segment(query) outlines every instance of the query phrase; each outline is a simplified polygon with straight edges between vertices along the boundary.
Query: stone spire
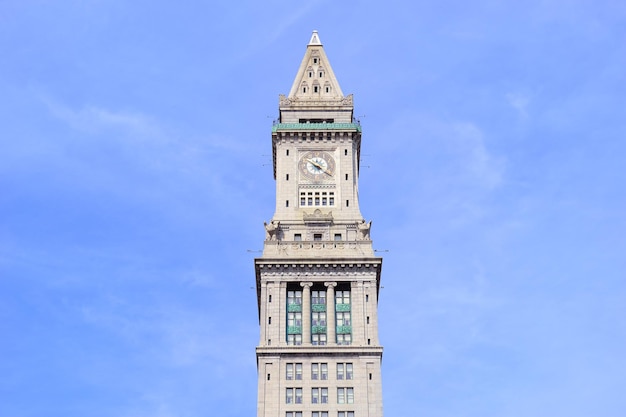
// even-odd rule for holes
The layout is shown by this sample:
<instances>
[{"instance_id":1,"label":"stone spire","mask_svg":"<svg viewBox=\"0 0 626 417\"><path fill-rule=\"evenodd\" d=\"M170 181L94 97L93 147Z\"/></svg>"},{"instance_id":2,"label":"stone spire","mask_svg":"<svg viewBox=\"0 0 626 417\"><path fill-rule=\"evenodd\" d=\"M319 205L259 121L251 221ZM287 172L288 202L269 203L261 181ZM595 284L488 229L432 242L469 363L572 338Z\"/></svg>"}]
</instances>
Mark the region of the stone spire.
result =
<instances>
[{"instance_id":1,"label":"stone spire","mask_svg":"<svg viewBox=\"0 0 626 417\"><path fill-rule=\"evenodd\" d=\"M314 30L306 50L305 54L290 91L288 98L292 100L333 101L343 98L343 94L325 52L317 31Z\"/></svg>"}]
</instances>

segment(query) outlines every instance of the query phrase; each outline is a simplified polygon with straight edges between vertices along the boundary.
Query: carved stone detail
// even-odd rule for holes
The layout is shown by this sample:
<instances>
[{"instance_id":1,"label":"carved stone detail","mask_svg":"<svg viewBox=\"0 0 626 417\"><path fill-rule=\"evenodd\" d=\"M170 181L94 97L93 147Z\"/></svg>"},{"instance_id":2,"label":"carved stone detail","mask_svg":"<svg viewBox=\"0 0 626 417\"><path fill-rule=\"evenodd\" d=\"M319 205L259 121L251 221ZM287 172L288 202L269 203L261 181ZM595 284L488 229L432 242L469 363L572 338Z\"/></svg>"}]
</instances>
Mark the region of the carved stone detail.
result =
<instances>
[{"instance_id":1,"label":"carved stone detail","mask_svg":"<svg viewBox=\"0 0 626 417\"><path fill-rule=\"evenodd\" d=\"M332 211L325 214L319 209L317 209L311 214L303 213L303 220L306 222L332 222L333 220Z\"/></svg>"}]
</instances>

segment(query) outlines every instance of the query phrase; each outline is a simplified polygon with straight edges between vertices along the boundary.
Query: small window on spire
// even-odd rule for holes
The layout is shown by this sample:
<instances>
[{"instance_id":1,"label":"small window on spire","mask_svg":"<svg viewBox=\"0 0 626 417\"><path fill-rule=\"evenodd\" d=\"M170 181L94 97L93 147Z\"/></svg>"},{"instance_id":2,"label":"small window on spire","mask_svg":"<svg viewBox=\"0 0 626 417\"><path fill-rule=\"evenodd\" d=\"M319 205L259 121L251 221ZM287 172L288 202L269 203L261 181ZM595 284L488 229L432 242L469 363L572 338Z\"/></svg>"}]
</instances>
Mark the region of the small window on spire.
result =
<instances>
[{"instance_id":1,"label":"small window on spire","mask_svg":"<svg viewBox=\"0 0 626 417\"><path fill-rule=\"evenodd\" d=\"M313 74L312 70L311 72L310 70L308 74L309 78L312 78Z\"/></svg>"},{"instance_id":2,"label":"small window on spire","mask_svg":"<svg viewBox=\"0 0 626 417\"><path fill-rule=\"evenodd\" d=\"M329 93L330 91L330 87L326 87L325 90L326 93Z\"/></svg>"},{"instance_id":3,"label":"small window on spire","mask_svg":"<svg viewBox=\"0 0 626 417\"><path fill-rule=\"evenodd\" d=\"M314 58L313 61L314 64L317 64L318 62L318 58Z\"/></svg>"},{"instance_id":4,"label":"small window on spire","mask_svg":"<svg viewBox=\"0 0 626 417\"><path fill-rule=\"evenodd\" d=\"M318 91L318 86L314 86L314 92L317 93Z\"/></svg>"},{"instance_id":5,"label":"small window on spire","mask_svg":"<svg viewBox=\"0 0 626 417\"><path fill-rule=\"evenodd\" d=\"M320 78L323 77L323 72L319 72L319 76Z\"/></svg>"},{"instance_id":6,"label":"small window on spire","mask_svg":"<svg viewBox=\"0 0 626 417\"><path fill-rule=\"evenodd\" d=\"M306 93L306 89L307 91L306 87L303 87L303 93Z\"/></svg>"}]
</instances>

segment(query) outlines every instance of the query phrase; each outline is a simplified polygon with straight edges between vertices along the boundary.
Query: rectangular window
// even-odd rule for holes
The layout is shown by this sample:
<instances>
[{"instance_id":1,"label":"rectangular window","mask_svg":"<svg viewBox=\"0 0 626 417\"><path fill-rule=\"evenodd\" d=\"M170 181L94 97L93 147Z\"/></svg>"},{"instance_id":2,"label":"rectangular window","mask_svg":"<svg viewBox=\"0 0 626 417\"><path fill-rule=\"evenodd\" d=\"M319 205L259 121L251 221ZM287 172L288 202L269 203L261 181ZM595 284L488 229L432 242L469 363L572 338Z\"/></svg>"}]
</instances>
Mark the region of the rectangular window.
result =
<instances>
[{"instance_id":1,"label":"rectangular window","mask_svg":"<svg viewBox=\"0 0 626 417\"><path fill-rule=\"evenodd\" d=\"M351 291L348 290L344 291L336 291L335 297L336 301L336 304L345 304L349 305L350 303L350 292Z\"/></svg>"},{"instance_id":2,"label":"rectangular window","mask_svg":"<svg viewBox=\"0 0 626 417\"><path fill-rule=\"evenodd\" d=\"M312 363L311 366L311 377L314 381L319 379L323 380L327 380L328 378L328 364L326 363Z\"/></svg>"},{"instance_id":3,"label":"rectangular window","mask_svg":"<svg viewBox=\"0 0 626 417\"><path fill-rule=\"evenodd\" d=\"M323 404L327 404L328 402L328 388L321 388L321 403Z\"/></svg>"},{"instance_id":4,"label":"rectangular window","mask_svg":"<svg viewBox=\"0 0 626 417\"><path fill-rule=\"evenodd\" d=\"M298 411L294 412L286 412L286 417L302 417L303 415L301 411Z\"/></svg>"},{"instance_id":5,"label":"rectangular window","mask_svg":"<svg viewBox=\"0 0 626 417\"><path fill-rule=\"evenodd\" d=\"M300 312L289 312L288 315L287 319L287 323L288 327L301 327L302 325L302 313Z\"/></svg>"},{"instance_id":6,"label":"rectangular window","mask_svg":"<svg viewBox=\"0 0 626 417\"><path fill-rule=\"evenodd\" d=\"M286 179L288 182L289 178L289 174L286 174Z\"/></svg>"},{"instance_id":7,"label":"rectangular window","mask_svg":"<svg viewBox=\"0 0 626 417\"><path fill-rule=\"evenodd\" d=\"M336 318L337 322L337 326L350 326L351 324L351 313L349 312L338 312Z\"/></svg>"},{"instance_id":8,"label":"rectangular window","mask_svg":"<svg viewBox=\"0 0 626 417\"><path fill-rule=\"evenodd\" d=\"M324 290L315 290L311 292L312 296L312 304L318 304L325 305L326 303L326 291Z\"/></svg>"},{"instance_id":9,"label":"rectangular window","mask_svg":"<svg viewBox=\"0 0 626 417\"><path fill-rule=\"evenodd\" d=\"M312 344L314 345L318 345L322 346L327 344L327 335L324 333L319 333L317 334L312 334Z\"/></svg>"},{"instance_id":10,"label":"rectangular window","mask_svg":"<svg viewBox=\"0 0 626 417\"><path fill-rule=\"evenodd\" d=\"M328 417L328 412L326 411L315 411L310 415L313 417Z\"/></svg>"},{"instance_id":11,"label":"rectangular window","mask_svg":"<svg viewBox=\"0 0 626 417\"><path fill-rule=\"evenodd\" d=\"M354 412L352 411L339 411L338 413L338 417L354 417Z\"/></svg>"},{"instance_id":12,"label":"rectangular window","mask_svg":"<svg viewBox=\"0 0 626 417\"><path fill-rule=\"evenodd\" d=\"M339 232L339 234L335 233L337 234L334 234L334 240L336 241L340 241L342 240L342 236Z\"/></svg>"},{"instance_id":13,"label":"rectangular window","mask_svg":"<svg viewBox=\"0 0 626 417\"><path fill-rule=\"evenodd\" d=\"M294 234L294 241L301 241L302 239L302 235L298 233L299 234Z\"/></svg>"},{"instance_id":14,"label":"rectangular window","mask_svg":"<svg viewBox=\"0 0 626 417\"><path fill-rule=\"evenodd\" d=\"M326 326L326 312L313 312L312 315L312 326Z\"/></svg>"},{"instance_id":15,"label":"rectangular window","mask_svg":"<svg viewBox=\"0 0 626 417\"><path fill-rule=\"evenodd\" d=\"M288 295L287 302L288 304L292 304L301 305L302 303L302 291L296 291L288 291Z\"/></svg>"},{"instance_id":16,"label":"rectangular window","mask_svg":"<svg viewBox=\"0 0 626 417\"><path fill-rule=\"evenodd\" d=\"M311 403L314 404L318 404L320 400L319 393L320 395L320 388L312 388L311 399Z\"/></svg>"},{"instance_id":17,"label":"rectangular window","mask_svg":"<svg viewBox=\"0 0 626 417\"><path fill-rule=\"evenodd\" d=\"M295 403L298 404L302 404L302 396L303 392L302 388L296 388L295 391Z\"/></svg>"},{"instance_id":18,"label":"rectangular window","mask_svg":"<svg viewBox=\"0 0 626 417\"><path fill-rule=\"evenodd\" d=\"M321 241L322 239L322 234L315 234L313 235L314 239L312 240L317 241Z\"/></svg>"},{"instance_id":19,"label":"rectangular window","mask_svg":"<svg viewBox=\"0 0 626 417\"><path fill-rule=\"evenodd\" d=\"M338 388L337 391L337 400L338 404L353 404L354 402L354 389L352 388Z\"/></svg>"},{"instance_id":20,"label":"rectangular window","mask_svg":"<svg viewBox=\"0 0 626 417\"><path fill-rule=\"evenodd\" d=\"M286 388L286 404L292 404L294 400L294 388Z\"/></svg>"},{"instance_id":21,"label":"rectangular window","mask_svg":"<svg viewBox=\"0 0 626 417\"><path fill-rule=\"evenodd\" d=\"M312 192L300 191L300 206L334 206L334 191L330 191Z\"/></svg>"},{"instance_id":22,"label":"rectangular window","mask_svg":"<svg viewBox=\"0 0 626 417\"><path fill-rule=\"evenodd\" d=\"M288 334L287 337L287 344L290 345L301 345L302 343L302 335L300 334Z\"/></svg>"},{"instance_id":23,"label":"rectangular window","mask_svg":"<svg viewBox=\"0 0 626 417\"><path fill-rule=\"evenodd\" d=\"M286 207L289 207L289 200L286 200Z\"/></svg>"},{"instance_id":24,"label":"rectangular window","mask_svg":"<svg viewBox=\"0 0 626 417\"><path fill-rule=\"evenodd\" d=\"M337 344L340 345L350 345L351 343L351 334L338 334L337 337Z\"/></svg>"},{"instance_id":25,"label":"rectangular window","mask_svg":"<svg viewBox=\"0 0 626 417\"><path fill-rule=\"evenodd\" d=\"M286 366L286 379L289 380L302 380L302 363L287 363Z\"/></svg>"},{"instance_id":26,"label":"rectangular window","mask_svg":"<svg viewBox=\"0 0 626 417\"><path fill-rule=\"evenodd\" d=\"M337 366L337 379L340 380L346 379L347 380L353 379L354 377L353 367L351 363L338 363Z\"/></svg>"}]
</instances>

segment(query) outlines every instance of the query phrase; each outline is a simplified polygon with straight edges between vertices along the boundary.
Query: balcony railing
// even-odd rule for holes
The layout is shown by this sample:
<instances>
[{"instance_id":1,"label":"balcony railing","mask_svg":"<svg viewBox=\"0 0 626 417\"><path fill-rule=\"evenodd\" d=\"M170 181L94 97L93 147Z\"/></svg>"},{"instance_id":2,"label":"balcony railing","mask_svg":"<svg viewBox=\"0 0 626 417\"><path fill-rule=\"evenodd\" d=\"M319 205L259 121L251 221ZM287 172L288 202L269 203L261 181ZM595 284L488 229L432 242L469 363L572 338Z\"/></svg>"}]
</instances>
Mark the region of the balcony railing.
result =
<instances>
[{"instance_id":1,"label":"balcony railing","mask_svg":"<svg viewBox=\"0 0 626 417\"><path fill-rule=\"evenodd\" d=\"M286 131L308 130L351 130L361 132L361 127L360 123L277 123L273 125L272 130L274 132L288 130Z\"/></svg>"}]
</instances>

